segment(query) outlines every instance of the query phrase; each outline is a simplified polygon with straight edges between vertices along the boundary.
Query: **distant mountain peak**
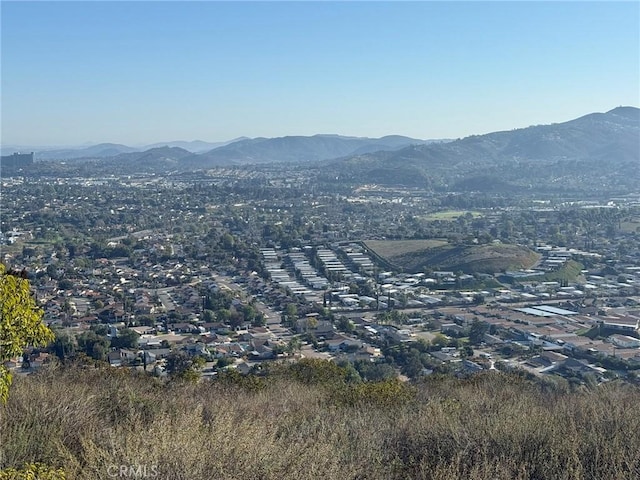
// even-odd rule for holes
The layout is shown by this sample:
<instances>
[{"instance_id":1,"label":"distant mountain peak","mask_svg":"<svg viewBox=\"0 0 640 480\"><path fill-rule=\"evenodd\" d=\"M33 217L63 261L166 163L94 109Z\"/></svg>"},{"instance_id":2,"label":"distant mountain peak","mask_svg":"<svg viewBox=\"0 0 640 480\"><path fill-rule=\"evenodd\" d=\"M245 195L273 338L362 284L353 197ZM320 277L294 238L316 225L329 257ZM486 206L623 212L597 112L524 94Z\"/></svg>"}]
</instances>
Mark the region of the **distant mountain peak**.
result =
<instances>
[{"instance_id":1,"label":"distant mountain peak","mask_svg":"<svg viewBox=\"0 0 640 480\"><path fill-rule=\"evenodd\" d=\"M632 106L619 106L605 113L609 114L613 114L627 117L637 119L640 115L640 109Z\"/></svg>"}]
</instances>

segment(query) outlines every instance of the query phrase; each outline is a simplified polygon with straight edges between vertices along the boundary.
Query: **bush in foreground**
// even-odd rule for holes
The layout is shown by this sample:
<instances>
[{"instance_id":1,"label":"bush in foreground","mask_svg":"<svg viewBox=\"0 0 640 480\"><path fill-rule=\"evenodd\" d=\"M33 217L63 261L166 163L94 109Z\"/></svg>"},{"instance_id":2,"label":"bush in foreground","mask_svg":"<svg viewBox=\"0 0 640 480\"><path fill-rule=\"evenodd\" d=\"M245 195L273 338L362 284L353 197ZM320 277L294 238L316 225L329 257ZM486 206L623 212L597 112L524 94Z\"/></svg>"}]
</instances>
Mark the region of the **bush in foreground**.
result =
<instances>
[{"instance_id":1,"label":"bush in foreground","mask_svg":"<svg viewBox=\"0 0 640 480\"><path fill-rule=\"evenodd\" d=\"M254 378L229 375L219 382L163 383L156 379L122 370L64 369L47 371L17 380L8 403L0 412L0 442L4 452L2 469L37 462L63 468L68 479L107 479L124 467L129 478L142 473L164 479L258 478L269 479L409 479L632 479L640 477L640 390L630 385L611 383L592 390L572 390L560 384L540 384L512 374L484 373L465 380L437 376L411 386L398 382L350 383L346 377L327 375L336 366L310 362L294 367L282 367L268 375Z\"/></svg>"}]
</instances>

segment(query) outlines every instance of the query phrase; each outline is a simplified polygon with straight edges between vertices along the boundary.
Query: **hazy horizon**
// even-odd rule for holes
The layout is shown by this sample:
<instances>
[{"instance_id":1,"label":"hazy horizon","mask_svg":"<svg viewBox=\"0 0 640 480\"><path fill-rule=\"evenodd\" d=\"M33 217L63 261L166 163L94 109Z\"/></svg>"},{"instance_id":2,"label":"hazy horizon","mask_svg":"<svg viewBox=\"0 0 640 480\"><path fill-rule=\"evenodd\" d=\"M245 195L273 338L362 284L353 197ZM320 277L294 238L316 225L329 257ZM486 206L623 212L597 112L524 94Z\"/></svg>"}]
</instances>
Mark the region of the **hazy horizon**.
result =
<instances>
[{"instance_id":1,"label":"hazy horizon","mask_svg":"<svg viewBox=\"0 0 640 480\"><path fill-rule=\"evenodd\" d=\"M422 139L451 139L539 124L560 123L593 112L604 112L619 106L640 106L640 4L634 2L103 2L2 2L2 145L76 146L110 142L136 146L175 141L225 142L238 137L272 137L325 134L366 137L401 135Z\"/></svg>"},{"instance_id":2,"label":"hazy horizon","mask_svg":"<svg viewBox=\"0 0 640 480\"><path fill-rule=\"evenodd\" d=\"M195 142L227 144L244 139L271 138L278 138L294 136L297 135L284 135L276 137L252 137L242 136L227 140L183 139L167 139L149 143L127 144L119 142L103 141L90 141L79 144L56 144L42 145L32 144L18 144L0 143L0 146L5 154L14 147L31 148L41 151L59 149L79 149L91 147L99 145L122 145L134 148L146 148L162 146L163 144L186 143L197 143ZM453 141L458 139L478 135L476 134L470 134L464 137L448 138L423 138L421 139L413 137L417 140L430 141ZM351 135L346 135L322 132L310 135L304 135L307 137L318 135L336 135L345 137L362 138ZM610 110L620 107L625 107L640 108L634 105L619 105L621 106L611 108ZM573 118L557 122L548 122L542 124L562 123L573 120ZM378 137L368 137L371 138L380 138L386 136L401 135L392 133ZM528 127L517 127L517 128L502 130L503 131L515 130ZM606 112L588 112L583 115L588 115L594 113L607 113ZM493 132L482 132L485 133L495 133Z\"/></svg>"}]
</instances>

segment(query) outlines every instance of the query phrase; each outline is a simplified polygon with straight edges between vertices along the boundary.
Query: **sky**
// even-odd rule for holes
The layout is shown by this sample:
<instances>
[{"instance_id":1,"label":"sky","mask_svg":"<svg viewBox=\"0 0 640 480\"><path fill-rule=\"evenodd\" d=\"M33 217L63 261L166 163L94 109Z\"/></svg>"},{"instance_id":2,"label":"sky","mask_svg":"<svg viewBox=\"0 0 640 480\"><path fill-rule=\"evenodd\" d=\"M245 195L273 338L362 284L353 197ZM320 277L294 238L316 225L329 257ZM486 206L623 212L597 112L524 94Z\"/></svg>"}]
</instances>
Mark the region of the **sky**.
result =
<instances>
[{"instance_id":1,"label":"sky","mask_svg":"<svg viewBox=\"0 0 640 480\"><path fill-rule=\"evenodd\" d=\"M0 1L1 31L1 139L3 145L74 145L108 142L135 145L180 140L226 141L240 136L255 137L326 134L377 137L394 134L423 139L452 138L570 120L589 113L607 111L621 105L640 106L640 2L523 2L519 1L497 2L220 2L116 1L34 2Z\"/></svg>"}]
</instances>

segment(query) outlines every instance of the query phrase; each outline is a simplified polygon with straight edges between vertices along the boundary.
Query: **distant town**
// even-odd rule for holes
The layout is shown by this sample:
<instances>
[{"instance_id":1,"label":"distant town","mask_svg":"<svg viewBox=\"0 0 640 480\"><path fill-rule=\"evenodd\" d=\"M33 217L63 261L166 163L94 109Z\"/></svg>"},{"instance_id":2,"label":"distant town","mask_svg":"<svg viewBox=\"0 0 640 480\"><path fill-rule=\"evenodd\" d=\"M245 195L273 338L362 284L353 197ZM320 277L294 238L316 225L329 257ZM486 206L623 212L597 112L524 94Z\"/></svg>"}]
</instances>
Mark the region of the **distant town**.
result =
<instances>
[{"instance_id":1,"label":"distant town","mask_svg":"<svg viewBox=\"0 0 640 480\"><path fill-rule=\"evenodd\" d=\"M46 349L33 349L7 363L18 373L30 373L53 362L78 361L146 371L161 377L192 370L205 379L231 369L243 374L258 373L268 362L294 362L301 358L321 358L352 366L365 381L396 377L407 380L435 374L470 375L483 370L516 370L532 376L562 376L575 384L598 384L618 378L637 383L640 366L640 195L631 193L618 196L569 194L438 192L412 187L323 181L322 171L281 165L221 167L193 172L93 176L85 171L39 163L2 177L1 262L28 275L47 324L55 331L56 341Z\"/></svg>"}]
</instances>

